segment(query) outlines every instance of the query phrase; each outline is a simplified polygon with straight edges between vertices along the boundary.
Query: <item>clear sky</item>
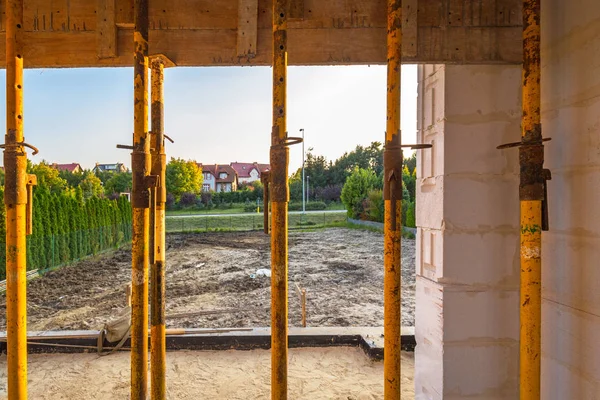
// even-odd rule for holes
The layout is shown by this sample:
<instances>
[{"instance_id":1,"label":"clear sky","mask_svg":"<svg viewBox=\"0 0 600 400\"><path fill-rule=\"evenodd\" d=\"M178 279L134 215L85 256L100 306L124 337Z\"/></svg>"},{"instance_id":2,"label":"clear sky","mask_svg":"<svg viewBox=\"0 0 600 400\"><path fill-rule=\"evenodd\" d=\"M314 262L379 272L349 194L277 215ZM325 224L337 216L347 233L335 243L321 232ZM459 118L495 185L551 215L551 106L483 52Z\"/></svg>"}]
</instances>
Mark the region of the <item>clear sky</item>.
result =
<instances>
[{"instance_id":1,"label":"clear sky","mask_svg":"<svg viewBox=\"0 0 600 400\"><path fill-rule=\"evenodd\" d=\"M116 149L116 144L131 144L133 125L133 71L129 68L104 69L60 69L26 70L24 80L24 120L26 141L38 147L41 152L31 160L63 163L78 162L85 168L92 168L96 162L105 163L123 162L130 167L130 151ZM271 67L207 67L167 69L165 73L165 132L175 140L175 144L167 144L168 157L179 157L205 163L268 162L272 120L271 101ZM288 85L288 131L290 136L299 136L299 128L305 128L306 148L313 147L315 153L333 160L357 146L384 140L386 95L386 68L382 66L352 66L348 67L290 67ZM403 66L402 125L404 144L416 141L416 107L417 87L416 66ZM290 173L301 165L301 145L291 147ZM5 86L0 85L0 108L5 110ZM0 124L5 127L5 112L0 114ZM0 81L5 82L5 71L0 71Z\"/></svg>"}]
</instances>

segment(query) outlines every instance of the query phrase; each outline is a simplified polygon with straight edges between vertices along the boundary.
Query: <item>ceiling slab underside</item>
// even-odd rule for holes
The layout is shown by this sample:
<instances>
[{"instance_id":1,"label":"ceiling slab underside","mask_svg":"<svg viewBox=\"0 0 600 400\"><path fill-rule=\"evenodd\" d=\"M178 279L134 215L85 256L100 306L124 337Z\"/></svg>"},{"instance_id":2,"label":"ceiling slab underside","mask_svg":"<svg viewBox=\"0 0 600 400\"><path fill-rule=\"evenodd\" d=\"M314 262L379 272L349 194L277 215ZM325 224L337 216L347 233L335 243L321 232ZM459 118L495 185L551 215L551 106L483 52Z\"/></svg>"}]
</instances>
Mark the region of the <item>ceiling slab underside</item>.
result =
<instances>
[{"instance_id":1,"label":"ceiling slab underside","mask_svg":"<svg viewBox=\"0 0 600 400\"><path fill-rule=\"evenodd\" d=\"M219 66L270 65L272 54L271 0L150 0L150 21L149 46L151 54L164 54L179 66ZM521 0L403 0L403 54L405 63L516 64L522 61L521 27L522 23ZM24 0L25 50L24 59L26 68L77 67L123 67L133 65L133 0ZM288 29L289 65L329 65L384 64L386 60L386 0L290 0ZM5 16L2 12L0 23L0 66L5 64ZM0 9L5 10L5 0L0 0Z\"/></svg>"}]
</instances>

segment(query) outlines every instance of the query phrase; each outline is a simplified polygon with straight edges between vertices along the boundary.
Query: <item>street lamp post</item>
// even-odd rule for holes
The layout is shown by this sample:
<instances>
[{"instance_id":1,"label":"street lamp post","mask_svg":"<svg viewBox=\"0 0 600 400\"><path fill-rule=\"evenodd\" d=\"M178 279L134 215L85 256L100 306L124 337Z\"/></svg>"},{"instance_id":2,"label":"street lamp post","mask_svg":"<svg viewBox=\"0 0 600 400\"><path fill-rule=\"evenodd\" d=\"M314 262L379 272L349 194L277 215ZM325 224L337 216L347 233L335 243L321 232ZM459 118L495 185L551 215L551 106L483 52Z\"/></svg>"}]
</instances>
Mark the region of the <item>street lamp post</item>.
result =
<instances>
[{"instance_id":1,"label":"street lamp post","mask_svg":"<svg viewBox=\"0 0 600 400\"><path fill-rule=\"evenodd\" d=\"M308 201L309 198L309 182L310 176L308 176L306 177L307 181L306 190L306 195Z\"/></svg>"},{"instance_id":2,"label":"street lamp post","mask_svg":"<svg viewBox=\"0 0 600 400\"><path fill-rule=\"evenodd\" d=\"M305 214L305 160L304 139L304 130L303 128L299 130L302 134L302 200L303 214Z\"/></svg>"}]
</instances>

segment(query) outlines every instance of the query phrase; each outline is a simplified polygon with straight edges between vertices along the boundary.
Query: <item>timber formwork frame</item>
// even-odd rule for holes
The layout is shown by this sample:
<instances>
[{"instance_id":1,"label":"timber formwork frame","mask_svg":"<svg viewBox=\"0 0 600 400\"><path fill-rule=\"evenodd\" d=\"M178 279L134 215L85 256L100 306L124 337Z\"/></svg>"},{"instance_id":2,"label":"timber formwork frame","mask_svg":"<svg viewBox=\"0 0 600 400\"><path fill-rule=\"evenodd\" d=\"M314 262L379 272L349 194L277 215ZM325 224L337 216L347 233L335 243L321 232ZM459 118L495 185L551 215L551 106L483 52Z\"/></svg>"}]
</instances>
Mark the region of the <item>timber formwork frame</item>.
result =
<instances>
[{"instance_id":1,"label":"timber formwork frame","mask_svg":"<svg viewBox=\"0 0 600 400\"><path fill-rule=\"evenodd\" d=\"M322 15L323 21L311 20L302 0L273 0L267 28L259 0L239 0L236 37L231 40L232 29L227 25L215 27L211 19L202 19L203 26L185 26L193 20L182 16L185 10L173 10L167 0L134 0L131 16L122 16L122 0L98 0L94 13L96 35L91 35L97 46L87 46L90 36L68 22L60 33L40 28L39 21L29 26L31 18L24 16L23 0L6 0L6 8L7 130L3 147L6 172L5 204L7 212L7 321L8 389L9 399L27 399L27 346L25 278L25 237L31 227L31 189L36 180L25 173L27 156L23 134L23 76L25 40L56 41L52 51L32 52L29 67L132 66L128 47L133 33L134 105L133 145L119 147L132 149L133 191L132 298L131 355L131 399L140 400L147 397L149 267L151 278L151 398L166 398L165 368L165 242L164 209L166 198L163 99L163 69L175 63L182 65L273 65L273 123L270 153L272 169L266 177L264 230L271 235L272 288L270 347L272 352L272 399L287 399L288 295L288 176L289 146L300 141L286 135L286 101L288 42L295 48L293 63L299 65L388 64L387 118L384 159L385 180L384 329L384 399L400 399L400 351L401 347L400 288L402 142L400 128L400 67L403 60L410 62L463 63L520 63L520 49L514 45L521 28L520 11L510 1L507 20L471 15L469 24L460 25L450 12L447 17L418 19L418 0L373 0L352 14L350 21L330 16L329 2L315 2L313 15ZM543 170L543 152L539 108L539 0L523 0L523 42L525 50L523 77L523 136L520 145L521 173L521 262L522 266L521 317L521 400L539 400L541 228L547 224L542 217L546 204L544 192L549 173ZM148 129L149 46L158 53L167 54L152 59L152 133ZM163 30L157 9L176 13L186 21ZM422 0L420 12L429 15L436 0ZM215 0L206 7L219 7L220 0ZM169 41L173 34L186 40ZM444 34L452 40L433 40ZM269 230L269 193L272 219ZM230 21L224 11L219 21ZM505 0L495 0L496 7Z\"/></svg>"}]
</instances>

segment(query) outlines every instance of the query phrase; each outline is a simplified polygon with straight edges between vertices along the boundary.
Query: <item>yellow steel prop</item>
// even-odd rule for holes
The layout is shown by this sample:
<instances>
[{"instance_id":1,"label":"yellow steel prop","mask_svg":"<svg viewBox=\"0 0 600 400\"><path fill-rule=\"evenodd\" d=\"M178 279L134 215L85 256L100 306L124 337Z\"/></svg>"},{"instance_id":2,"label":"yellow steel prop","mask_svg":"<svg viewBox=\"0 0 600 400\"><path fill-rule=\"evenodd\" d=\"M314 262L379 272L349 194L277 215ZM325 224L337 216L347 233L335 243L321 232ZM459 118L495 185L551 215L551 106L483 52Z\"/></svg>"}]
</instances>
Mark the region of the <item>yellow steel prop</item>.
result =
<instances>
[{"instance_id":1,"label":"yellow steel prop","mask_svg":"<svg viewBox=\"0 0 600 400\"><path fill-rule=\"evenodd\" d=\"M287 49L287 22L288 0L273 0L273 125L270 157L271 163L270 177L271 181L271 266L272 270L271 297L271 354L272 360L271 383L271 396L273 400L282 400L287 399L287 377L288 355L287 341L288 327L288 284L287 280L288 274L288 174L289 149L287 145L286 122Z\"/></svg>"},{"instance_id":2,"label":"yellow steel prop","mask_svg":"<svg viewBox=\"0 0 600 400\"><path fill-rule=\"evenodd\" d=\"M151 120L152 124L151 145L151 174L158 177L158 186L153 192L150 214L150 223L151 303L151 400L164 400L166 396L166 342L165 319L165 264L166 260L165 231L166 179L166 152L165 154L163 88L165 60L161 55L152 59L151 67L152 71L152 89Z\"/></svg>"},{"instance_id":3,"label":"yellow steel prop","mask_svg":"<svg viewBox=\"0 0 600 400\"><path fill-rule=\"evenodd\" d=\"M10 400L27 399L27 356L26 305L26 213L28 176L26 172L27 156L23 144L24 139L23 128L23 0L6 0L6 129L4 157L5 175L5 190L4 199L6 210L6 259L7 291L6 306L7 310L8 396Z\"/></svg>"},{"instance_id":4,"label":"yellow steel prop","mask_svg":"<svg viewBox=\"0 0 600 400\"><path fill-rule=\"evenodd\" d=\"M150 141L148 133L148 0L135 0L134 5L134 126L132 160L132 170L133 178L132 189L133 227L132 250L132 314L131 337L131 400L145 400L147 392L148 332L148 275L149 253L149 217L150 195L147 178L150 170Z\"/></svg>"},{"instance_id":5,"label":"yellow steel prop","mask_svg":"<svg viewBox=\"0 0 600 400\"><path fill-rule=\"evenodd\" d=\"M269 183L270 179L269 171L265 171L261 173L261 180L263 184L263 230L265 234L270 234L269 219L269 202L270 200L269 195L270 187Z\"/></svg>"},{"instance_id":6,"label":"yellow steel prop","mask_svg":"<svg viewBox=\"0 0 600 400\"><path fill-rule=\"evenodd\" d=\"M401 26L402 4L401 0L388 0L388 24L387 49L388 53L387 80L387 119L384 158L385 181L384 186L385 211L384 238L384 396L385 400L400 399L401 368L400 364L401 346L401 318L400 314L401 300L401 212L402 190L402 159L400 121L401 48Z\"/></svg>"},{"instance_id":7,"label":"yellow steel prop","mask_svg":"<svg viewBox=\"0 0 600 400\"><path fill-rule=\"evenodd\" d=\"M521 271L520 310L520 400L540 400L541 350L541 243L542 219L542 200L544 200L544 174L543 170L544 148L542 141L540 110L540 0L524 0L523 5L523 35L524 57L522 76L523 104L522 135L522 144L520 148L521 180L520 189L521 211L521 236L520 247Z\"/></svg>"}]
</instances>

